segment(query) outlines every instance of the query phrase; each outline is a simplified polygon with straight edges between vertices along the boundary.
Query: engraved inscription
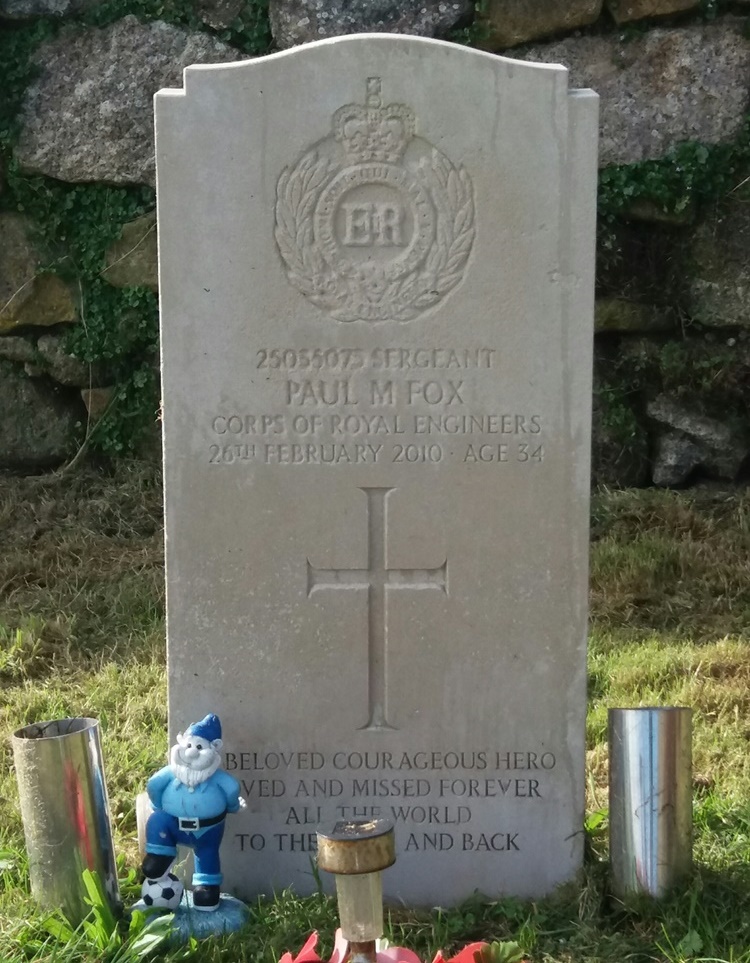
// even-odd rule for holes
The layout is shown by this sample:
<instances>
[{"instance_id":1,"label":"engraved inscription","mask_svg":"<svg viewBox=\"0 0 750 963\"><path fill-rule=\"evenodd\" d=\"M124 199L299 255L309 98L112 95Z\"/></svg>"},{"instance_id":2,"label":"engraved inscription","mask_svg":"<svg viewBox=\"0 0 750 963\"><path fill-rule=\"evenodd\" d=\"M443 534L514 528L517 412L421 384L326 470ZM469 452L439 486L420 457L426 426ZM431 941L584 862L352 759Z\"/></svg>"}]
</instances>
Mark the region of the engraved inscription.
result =
<instances>
[{"instance_id":1,"label":"engraved inscription","mask_svg":"<svg viewBox=\"0 0 750 963\"><path fill-rule=\"evenodd\" d=\"M525 806L537 807L553 795L558 759L551 749L502 750L496 747L470 750L338 750L331 752L296 750L227 751L224 765L239 778L244 796L249 800L271 798L277 801L278 815L274 832L236 833L235 838L241 852L258 852L267 848L279 852L315 852L314 827L328 819L346 820L388 818L403 831L404 851L485 852L502 857L524 851L525 835L500 820L479 826L474 807L478 800L521 800Z\"/></svg>"},{"instance_id":2,"label":"engraved inscription","mask_svg":"<svg viewBox=\"0 0 750 963\"><path fill-rule=\"evenodd\" d=\"M261 409L252 413L229 410L215 413L210 420L211 442L208 455L209 465L261 464L270 466L435 465L449 462L488 471L512 465L534 468L551 456L548 417L533 411L484 410L487 381L502 378L503 358L499 349L419 346L405 347L377 345L369 348L281 347L260 348L254 352L254 367L262 372L269 391Z\"/></svg>"},{"instance_id":3,"label":"engraved inscription","mask_svg":"<svg viewBox=\"0 0 750 963\"><path fill-rule=\"evenodd\" d=\"M313 303L341 321L410 320L437 303L462 281L475 236L473 189L467 172L422 138L416 136L415 114L406 104L382 104L380 78L368 78L366 104L348 104L333 113L332 134L304 153L297 163L283 170L277 182L275 214L275 239L290 282Z\"/></svg>"},{"instance_id":4,"label":"engraved inscription","mask_svg":"<svg viewBox=\"0 0 750 963\"><path fill-rule=\"evenodd\" d=\"M361 489L367 497L368 545L368 565L366 569L316 569L307 561L308 583L308 597L319 589L339 589L368 588L368 675L369 720L363 728L369 730L395 729L387 720L387 589L437 589L447 595L447 560L439 567L432 569L391 569L386 567L387 533L387 498L394 489L368 487Z\"/></svg>"},{"instance_id":5,"label":"engraved inscription","mask_svg":"<svg viewBox=\"0 0 750 963\"><path fill-rule=\"evenodd\" d=\"M470 349L420 347L416 348L388 347L376 347L367 352L359 348L303 348L266 348L256 351L256 368L261 369L304 370L309 369L344 370L351 371L366 367L389 370L431 369L489 369L495 366L497 349L485 347Z\"/></svg>"}]
</instances>

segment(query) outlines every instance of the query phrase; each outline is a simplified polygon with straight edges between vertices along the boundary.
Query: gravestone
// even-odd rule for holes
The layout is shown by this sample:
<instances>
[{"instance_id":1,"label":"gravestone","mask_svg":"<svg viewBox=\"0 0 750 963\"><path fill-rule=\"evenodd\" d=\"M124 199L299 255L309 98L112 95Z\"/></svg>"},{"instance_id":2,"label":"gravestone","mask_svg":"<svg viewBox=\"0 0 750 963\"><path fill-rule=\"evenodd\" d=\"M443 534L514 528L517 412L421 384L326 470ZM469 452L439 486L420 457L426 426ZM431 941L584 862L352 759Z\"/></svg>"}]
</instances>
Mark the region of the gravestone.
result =
<instances>
[{"instance_id":1,"label":"gravestone","mask_svg":"<svg viewBox=\"0 0 750 963\"><path fill-rule=\"evenodd\" d=\"M386 896L413 904L450 904L473 893L539 895L574 876L582 861L588 508L597 109L591 91L569 91L564 67L522 63L444 43L396 36L364 35L325 41L246 63L186 68L184 90L159 91L156 104L164 411L170 725L173 732L214 710L224 722L226 768L241 781L249 807L229 821L222 853L227 887L241 897L287 887L312 892L316 825L332 819L387 817L395 820L398 863L383 875Z\"/></svg>"}]
</instances>

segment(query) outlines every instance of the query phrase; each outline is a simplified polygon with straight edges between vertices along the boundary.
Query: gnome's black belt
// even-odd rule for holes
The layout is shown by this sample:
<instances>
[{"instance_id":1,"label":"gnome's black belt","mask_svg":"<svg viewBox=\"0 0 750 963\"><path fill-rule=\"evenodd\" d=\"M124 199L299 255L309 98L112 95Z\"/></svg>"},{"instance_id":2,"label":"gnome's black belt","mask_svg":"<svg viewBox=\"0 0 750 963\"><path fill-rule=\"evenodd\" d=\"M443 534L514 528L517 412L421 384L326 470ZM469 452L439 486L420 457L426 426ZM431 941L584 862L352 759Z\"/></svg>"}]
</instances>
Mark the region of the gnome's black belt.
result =
<instances>
[{"instance_id":1,"label":"gnome's black belt","mask_svg":"<svg viewBox=\"0 0 750 963\"><path fill-rule=\"evenodd\" d=\"M215 817L203 818L177 817L180 831L195 831L218 824L225 819L226 812Z\"/></svg>"}]
</instances>

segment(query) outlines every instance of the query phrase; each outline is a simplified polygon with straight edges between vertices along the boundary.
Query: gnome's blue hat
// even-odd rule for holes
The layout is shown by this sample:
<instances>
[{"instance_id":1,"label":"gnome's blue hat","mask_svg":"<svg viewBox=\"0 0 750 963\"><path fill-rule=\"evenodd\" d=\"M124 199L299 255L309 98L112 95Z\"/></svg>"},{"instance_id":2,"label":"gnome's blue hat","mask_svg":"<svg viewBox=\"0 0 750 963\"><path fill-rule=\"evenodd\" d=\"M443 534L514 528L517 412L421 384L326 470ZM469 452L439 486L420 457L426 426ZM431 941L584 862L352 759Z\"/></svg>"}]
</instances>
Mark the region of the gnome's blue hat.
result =
<instances>
[{"instance_id":1,"label":"gnome's blue hat","mask_svg":"<svg viewBox=\"0 0 750 963\"><path fill-rule=\"evenodd\" d=\"M214 714L208 714L200 721L189 726L184 734L201 737L211 742L217 739L221 739L221 723L219 717Z\"/></svg>"}]
</instances>

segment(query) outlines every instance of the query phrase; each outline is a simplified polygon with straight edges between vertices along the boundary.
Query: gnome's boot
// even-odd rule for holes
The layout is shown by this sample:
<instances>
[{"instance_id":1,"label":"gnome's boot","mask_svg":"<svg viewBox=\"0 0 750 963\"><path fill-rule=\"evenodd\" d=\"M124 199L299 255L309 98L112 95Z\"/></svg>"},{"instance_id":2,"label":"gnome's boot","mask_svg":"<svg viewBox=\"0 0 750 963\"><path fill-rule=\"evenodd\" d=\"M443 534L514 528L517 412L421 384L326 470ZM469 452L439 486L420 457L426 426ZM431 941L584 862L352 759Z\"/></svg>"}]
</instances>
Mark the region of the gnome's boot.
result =
<instances>
[{"instance_id":1,"label":"gnome's boot","mask_svg":"<svg viewBox=\"0 0 750 963\"><path fill-rule=\"evenodd\" d=\"M213 911L218 909L220 898L220 887L217 885L199 885L193 888L193 906L196 910L207 911Z\"/></svg>"},{"instance_id":2,"label":"gnome's boot","mask_svg":"<svg viewBox=\"0 0 750 963\"><path fill-rule=\"evenodd\" d=\"M147 854L144 859L141 866L141 871L144 877L148 879L158 879L165 875L169 868L175 857L169 855L151 854Z\"/></svg>"}]
</instances>

